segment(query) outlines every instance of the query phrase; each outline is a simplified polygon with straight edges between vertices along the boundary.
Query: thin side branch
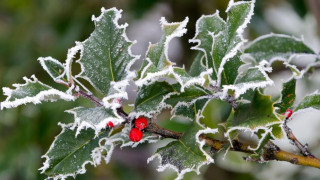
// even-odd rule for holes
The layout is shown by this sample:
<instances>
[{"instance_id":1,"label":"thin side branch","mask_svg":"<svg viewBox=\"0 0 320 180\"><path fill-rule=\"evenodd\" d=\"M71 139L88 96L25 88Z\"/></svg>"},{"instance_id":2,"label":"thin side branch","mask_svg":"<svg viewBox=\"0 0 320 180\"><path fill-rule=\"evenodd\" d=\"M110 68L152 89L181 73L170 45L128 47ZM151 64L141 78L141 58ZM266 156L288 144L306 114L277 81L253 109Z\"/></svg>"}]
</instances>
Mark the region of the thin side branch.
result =
<instances>
[{"instance_id":1,"label":"thin side branch","mask_svg":"<svg viewBox=\"0 0 320 180\"><path fill-rule=\"evenodd\" d=\"M303 145L295 136L292 131L287 125L288 121L289 118L286 118L284 122L283 127L289 140L290 140L290 143L294 145L300 150L301 154L305 156L309 156L313 158L314 158L314 157L308 149L308 145L307 144Z\"/></svg>"}]
</instances>

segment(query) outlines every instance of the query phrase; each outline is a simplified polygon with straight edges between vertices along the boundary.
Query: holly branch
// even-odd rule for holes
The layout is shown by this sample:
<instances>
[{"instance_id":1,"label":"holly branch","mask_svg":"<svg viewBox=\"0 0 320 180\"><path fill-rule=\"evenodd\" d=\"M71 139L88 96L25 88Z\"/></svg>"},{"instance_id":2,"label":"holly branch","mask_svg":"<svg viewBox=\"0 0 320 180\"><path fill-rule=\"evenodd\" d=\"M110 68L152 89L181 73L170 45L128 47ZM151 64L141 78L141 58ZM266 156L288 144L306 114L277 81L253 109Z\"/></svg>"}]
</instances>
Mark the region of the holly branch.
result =
<instances>
[{"instance_id":1,"label":"holly branch","mask_svg":"<svg viewBox=\"0 0 320 180\"><path fill-rule=\"evenodd\" d=\"M293 153L282 150L277 146L273 143L269 142L265 148L264 146L264 152L261 158L265 161L270 161L272 160L289 162L293 164L313 167L320 168L320 160L311 154L306 148L306 146L301 145L301 149L298 143L300 143L286 124L289 117L287 117L284 124L284 128L290 140L292 140L301 151L302 155L298 155ZM155 119L151 119L144 131L156 134L164 138L180 139L183 134L166 129L162 127L157 124ZM203 140L207 146L209 146L216 152L220 151L229 142L215 139L209 137L204 134L199 135L199 140ZM231 148L229 150L233 151L242 152L250 154L255 154L255 152L250 150L256 146L243 143L238 140L233 140ZM122 108L118 108L118 114L128 120L118 126L114 127L116 131L117 130L122 129L126 123L132 122L136 119L129 119L128 115ZM85 92L81 90L78 90L82 97L86 98L92 102L97 105L97 101L98 102L102 103L93 95Z\"/></svg>"}]
</instances>

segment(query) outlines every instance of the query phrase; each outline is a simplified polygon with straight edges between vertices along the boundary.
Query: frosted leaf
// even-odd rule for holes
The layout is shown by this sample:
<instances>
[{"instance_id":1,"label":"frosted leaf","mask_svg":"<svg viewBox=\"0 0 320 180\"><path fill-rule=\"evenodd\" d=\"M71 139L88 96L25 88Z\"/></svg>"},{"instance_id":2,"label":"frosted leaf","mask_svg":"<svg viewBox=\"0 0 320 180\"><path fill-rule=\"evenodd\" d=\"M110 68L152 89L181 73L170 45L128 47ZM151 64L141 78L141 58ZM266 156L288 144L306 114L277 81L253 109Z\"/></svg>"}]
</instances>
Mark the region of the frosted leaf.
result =
<instances>
[{"instance_id":1,"label":"frosted leaf","mask_svg":"<svg viewBox=\"0 0 320 180\"><path fill-rule=\"evenodd\" d=\"M292 36L285 35L279 34L271 34L267 35L261 36L250 43L245 47L244 52L249 54L258 62L265 60L272 62L272 61L282 59L287 60L291 59L292 56L297 55L315 55L316 53L310 48L301 40Z\"/></svg>"},{"instance_id":2,"label":"frosted leaf","mask_svg":"<svg viewBox=\"0 0 320 180\"><path fill-rule=\"evenodd\" d=\"M130 117L136 117L143 116L151 118L156 115L160 113L163 109L170 107L163 102L166 98L168 96L173 93L174 94L178 92L174 88L174 87L166 82L155 82L149 85L145 85L140 88L135 101L134 108L130 113Z\"/></svg>"},{"instance_id":3,"label":"frosted leaf","mask_svg":"<svg viewBox=\"0 0 320 180\"><path fill-rule=\"evenodd\" d=\"M42 101L53 101L51 102L61 99L67 101L71 101L75 100L75 97L71 95L55 89L49 86L42 83L33 75L30 77L33 79L29 79L25 77L23 79L27 82L24 84L13 84L14 88L16 89L12 89L4 87L3 89L4 95L8 97L7 98L4 102L1 102L1 109L6 108L10 108L29 103L39 104Z\"/></svg>"},{"instance_id":4,"label":"frosted leaf","mask_svg":"<svg viewBox=\"0 0 320 180\"><path fill-rule=\"evenodd\" d=\"M186 30L185 27L188 21L188 18L181 22L172 23L168 23L163 16L160 21L162 28L162 32L163 34L159 42L155 44L150 44L148 49L144 60L142 66L138 72L138 85L142 86L144 82L152 80L153 79L149 76L155 77L159 76L164 75L164 74L160 72L174 65L174 63L169 60L168 53L169 44L172 39L176 37L180 37L187 32L187 28Z\"/></svg>"},{"instance_id":5,"label":"frosted leaf","mask_svg":"<svg viewBox=\"0 0 320 180\"><path fill-rule=\"evenodd\" d=\"M193 171L200 175L200 169L203 165L207 165L214 162L212 158L204 149L205 141L200 141L199 136L202 134L213 134L217 133L217 129L213 129L207 128L200 124L200 119L201 117L199 113L194 121L194 122L189 128L182 136L181 138L176 141L174 141L163 147L158 149L154 155L148 159L148 163L158 157L160 164L157 170L159 171L163 171L168 168L172 169L177 172L177 176L176 180L178 179L182 179L185 173Z\"/></svg>"},{"instance_id":6,"label":"frosted leaf","mask_svg":"<svg viewBox=\"0 0 320 180\"><path fill-rule=\"evenodd\" d=\"M116 86L116 89L122 92L115 92L122 97L126 97L125 87L128 85L130 80L135 77L135 73L129 69L138 57L131 54L130 48L134 42L132 42L126 37L125 31L128 24L118 25L118 21L121 16L121 11L114 8L106 10L102 8L101 16L92 18L95 24L95 29L88 39L83 42L77 43L77 46L81 46L81 58L77 61L81 66L81 73L77 76L85 79L89 82L104 95L114 95L114 90L110 90L111 86Z\"/></svg>"},{"instance_id":7,"label":"frosted leaf","mask_svg":"<svg viewBox=\"0 0 320 180\"><path fill-rule=\"evenodd\" d=\"M304 109L314 109L319 110L320 108L320 95L317 90L316 92L311 94L304 97L295 109L294 111L296 111L300 110L300 111Z\"/></svg>"},{"instance_id":8,"label":"frosted leaf","mask_svg":"<svg viewBox=\"0 0 320 180\"><path fill-rule=\"evenodd\" d=\"M151 118L156 115L160 113L164 109L171 108L173 112L180 106L188 106L193 104L199 99L210 99L211 92L205 89L200 86L195 86L195 85L187 87L184 92L180 92L182 86L178 83L172 85L166 82L154 82L153 84L147 85L142 86L138 92L133 111L130 114L131 117L136 117L143 116Z\"/></svg>"},{"instance_id":9,"label":"frosted leaf","mask_svg":"<svg viewBox=\"0 0 320 180\"><path fill-rule=\"evenodd\" d=\"M296 79L293 78L283 84L282 95L281 102L278 103L273 106L280 108L278 110L279 113L285 113L287 109L291 108L295 100L296 96L295 92L296 88Z\"/></svg>"},{"instance_id":10,"label":"frosted leaf","mask_svg":"<svg viewBox=\"0 0 320 180\"><path fill-rule=\"evenodd\" d=\"M280 136L279 133L273 134L272 128L277 124L281 124L281 119L277 115L273 106L274 102L271 100L271 96L266 96L262 94L257 90L256 90L250 103L246 103L238 104L238 106L230 116L227 121L226 124L227 131L226 131L225 135L230 141L234 138L230 136L233 131L250 131L254 134L260 130L264 130L266 132L270 132L272 137L276 138ZM266 137L267 133L266 135L262 137Z\"/></svg>"},{"instance_id":11,"label":"frosted leaf","mask_svg":"<svg viewBox=\"0 0 320 180\"><path fill-rule=\"evenodd\" d=\"M238 51L243 44L246 40L243 38L242 34L247 25L250 21L253 14L255 0L249 1L251 2L245 1L240 1L235 3L231 0L226 11L228 13L228 17L226 22L226 26L223 31L213 36L214 40L213 51L212 50L213 63L207 64L211 67L210 64L211 64L216 71L217 77L217 84L218 86L226 84L233 84L226 79L226 78L230 72L235 71L232 69L238 69L241 64L241 62L230 63L236 66L236 67L229 69L224 69L228 61L239 61L239 58L232 58L237 55Z\"/></svg>"},{"instance_id":12,"label":"frosted leaf","mask_svg":"<svg viewBox=\"0 0 320 180\"><path fill-rule=\"evenodd\" d=\"M46 159L44 163L42 168L40 168L41 172L49 176L48 179L64 179L70 176L74 177L78 174L83 174L87 171L85 167L88 163L95 166L99 164L98 159L99 153L96 149L100 147L100 140L109 136L110 131L101 131L97 137L92 129L86 129L80 134L76 137L76 130L71 129L72 124L67 125L59 124L63 127L62 131L55 139L47 153L42 157Z\"/></svg>"},{"instance_id":13,"label":"frosted leaf","mask_svg":"<svg viewBox=\"0 0 320 180\"><path fill-rule=\"evenodd\" d=\"M229 90L233 90L236 98L245 93L250 89L263 88L267 86L274 85L274 83L269 77L266 72L271 72L272 68L266 66L270 65L265 61L261 61L260 64L254 67L250 67L247 71L247 72L243 74L239 74L236 80L234 85L223 85L223 96L225 97L228 93Z\"/></svg>"},{"instance_id":14,"label":"frosted leaf","mask_svg":"<svg viewBox=\"0 0 320 180\"><path fill-rule=\"evenodd\" d=\"M43 68L50 76L54 81L59 82L65 84L67 84L68 80L66 75L65 66L57 60L51 57L47 57L45 58L40 57L38 60Z\"/></svg>"},{"instance_id":15,"label":"frosted leaf","mask_svg":"<svg viewBox=\"0 0 320 180\"><path fill-rule=\"evenodd\" d=\"M72 129L77 128L76 136L80 133L82 129L86 129L90 128L94 130L96 135L102 130L106 128L106 124L111 121L114 125L118 125L120 124L125 120L117 114L117 109L116 111L117 105L113 108L98 107L90 108L78 107L74 109L69 110L66 112L74 114L75 121L73 126Z\"/></svg>"},{"instance_id":16,"label":"frosted leaf","mask_svg":"<svg viewBox=\"0 0 320 180\"><path fill-rule=\"evenodd\" d=\"M222 31L225 27L225 21L219 16L219 11L212 15L204 15L200 17L197 21L196 26L196 33L194 38L189 40L189 42L196 43L198 44L190 49L198 50L202 52L201 55L205 58L205 63L198 63L198 67L205 66L206 68L213 67L214 67L212 63L213 63L213 59L212 52L213 48L214 40L212 36L215 34L217 34ZM210 76L214 79L216 79L216 70L214 70L213 74ZM192 70L196 65L197 61L196 60L193 64L193 68L190 69ZM202 55L203 52L204 55Z\"/></svg>"},{"instance_id":17,"label":"frosted leaf","mask_svg":"<svg viewBox=\"0 0 320 180\"><path fill-rule=\"evenodd\" d=\"M202 72L206 71L207 67L206 66L206 59L203 53L201 52L199 52L193 61L192 65L190 66L189 75L194 77L199 76Z\"/></svg>"}]
</instances>

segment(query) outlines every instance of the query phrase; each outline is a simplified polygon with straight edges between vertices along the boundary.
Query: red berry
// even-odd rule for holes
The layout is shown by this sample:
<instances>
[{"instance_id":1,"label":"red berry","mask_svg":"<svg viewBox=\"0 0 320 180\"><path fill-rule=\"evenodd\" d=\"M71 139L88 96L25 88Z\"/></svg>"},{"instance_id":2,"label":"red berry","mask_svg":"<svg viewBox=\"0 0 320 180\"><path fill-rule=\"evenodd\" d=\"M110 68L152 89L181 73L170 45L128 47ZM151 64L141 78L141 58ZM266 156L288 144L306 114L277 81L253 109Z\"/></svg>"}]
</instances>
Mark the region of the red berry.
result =
<instances>
[{"instance_id":1,"label":"red berry","mask_svg":"<svg viewBox=\"0 0 320 180\"><path fill-rule=\"evenodd\" d=\"M136 128L132 128L129 134L129 137L131 141L136 142L140 141L142 138L143 134L140 130Z\"/></svg>"},{"instance_id":2,"label":"red berry","mask_svg":"<svg viewBox=\"0 0 320 180\"><path fill-rule=\"evenodd\" d=\"M143 117L140 117L136 119L135 122L135 127L139 129L140 130L144 130L142 129L146 128L147 124L147 120Z\"/></svg>"},{"instance_id":3,"label":"red berry","mask_svg":"<svg viewBox=\"0 0 320 180\"><path fill-rule=\"evenodd\" d=\"M293 112L291 111L293 110L287 109L285 115L286 115L286 119L290 118Z\"/></svg>"},{"instance_id":4,"label":"red berry","mask_svg":"<svg viewBox=\"0 0 320 180\"><path fill-rule=\"evenodd\" d=\"M106 126L110 128L114 127L114 124L110 121L109 121Z\"/></svg>"}]
</instances>

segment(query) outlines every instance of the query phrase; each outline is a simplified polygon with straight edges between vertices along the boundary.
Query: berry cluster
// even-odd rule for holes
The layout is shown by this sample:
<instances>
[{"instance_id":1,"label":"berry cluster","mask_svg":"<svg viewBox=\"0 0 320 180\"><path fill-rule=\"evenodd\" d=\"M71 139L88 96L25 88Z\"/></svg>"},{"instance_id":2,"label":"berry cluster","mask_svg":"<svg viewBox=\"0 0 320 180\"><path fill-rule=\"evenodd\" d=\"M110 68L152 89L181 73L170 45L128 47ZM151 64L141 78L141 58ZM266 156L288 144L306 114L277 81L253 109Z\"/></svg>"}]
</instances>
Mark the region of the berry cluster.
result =
<instances>
[{"instance_id":1,"label":"berry cluster","mask_svg":"<svg viewBox=\"0 0 320 180\"><path fill-rule=\"evenodd\" d=\"M136 142L140 141L142 139L143 135L142 131L141 130L145 129L147 126L147 121L144 117L140 117L136 119L134 125L135 123L135 127L131 129L130 134L129 132L129 137L131 141Z\"/></svg>"}]
</instances>

